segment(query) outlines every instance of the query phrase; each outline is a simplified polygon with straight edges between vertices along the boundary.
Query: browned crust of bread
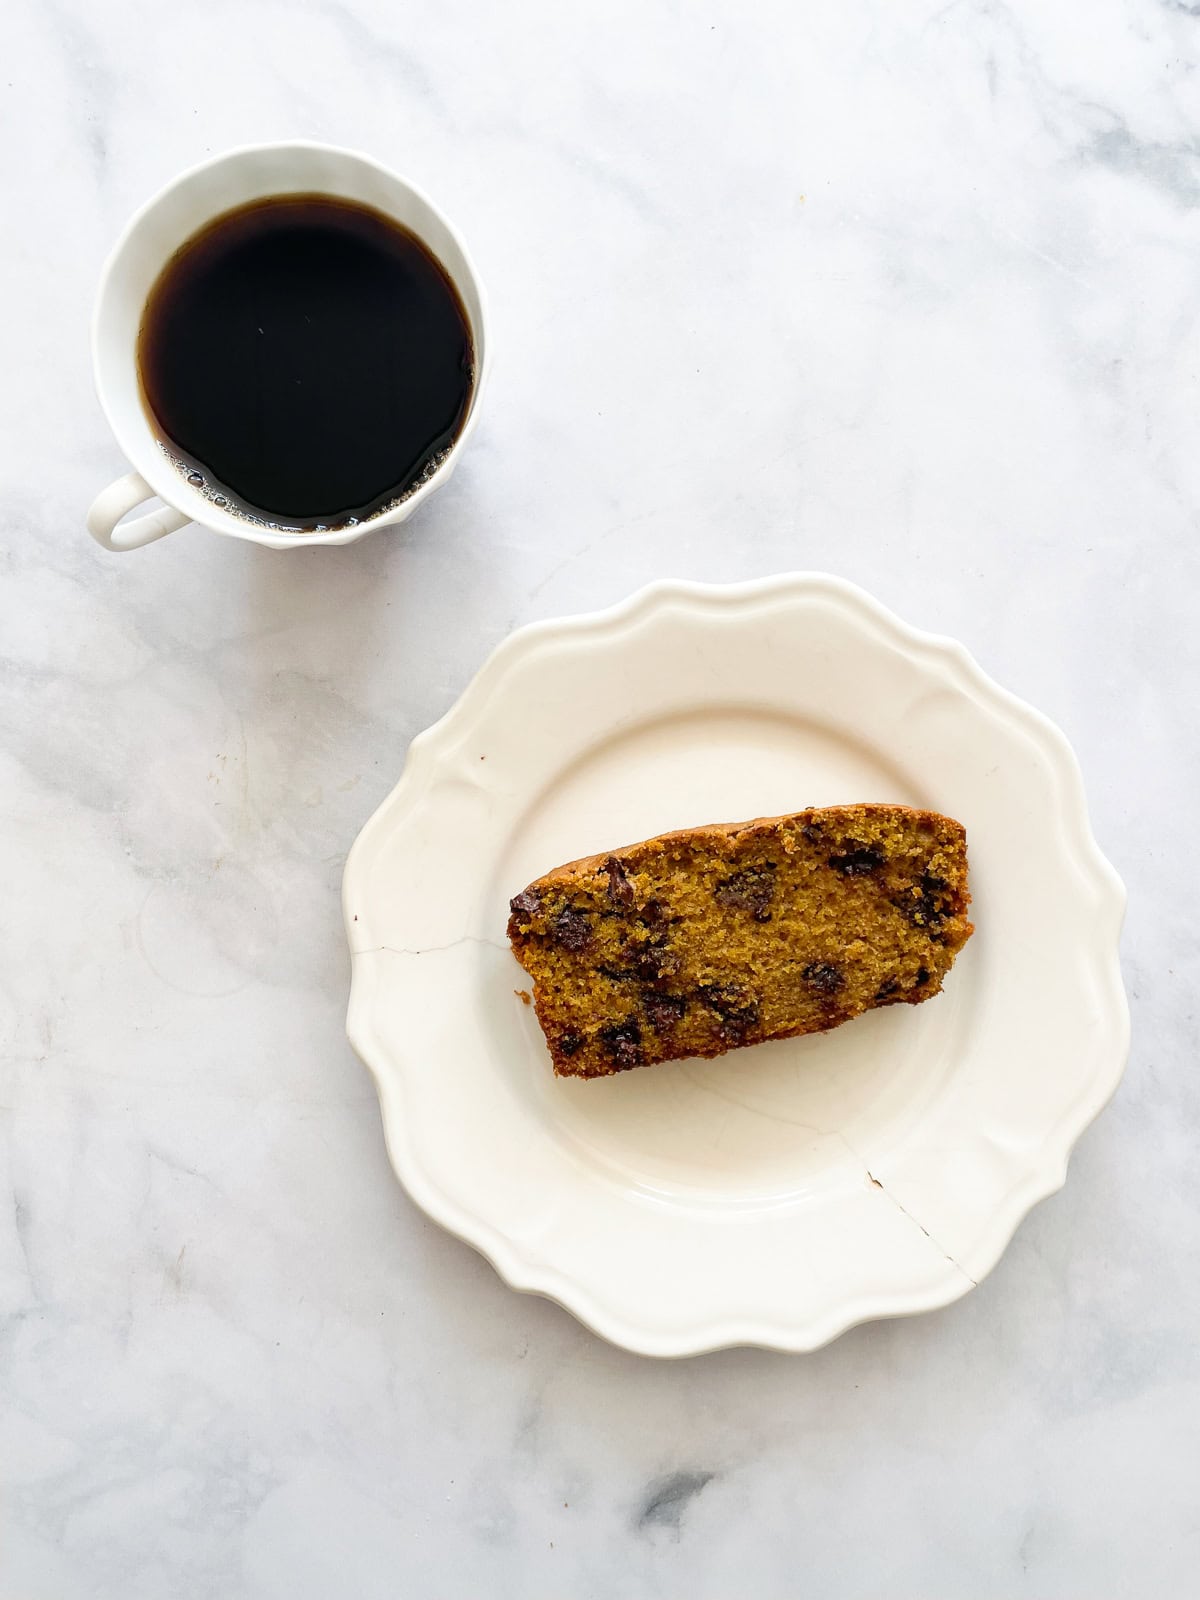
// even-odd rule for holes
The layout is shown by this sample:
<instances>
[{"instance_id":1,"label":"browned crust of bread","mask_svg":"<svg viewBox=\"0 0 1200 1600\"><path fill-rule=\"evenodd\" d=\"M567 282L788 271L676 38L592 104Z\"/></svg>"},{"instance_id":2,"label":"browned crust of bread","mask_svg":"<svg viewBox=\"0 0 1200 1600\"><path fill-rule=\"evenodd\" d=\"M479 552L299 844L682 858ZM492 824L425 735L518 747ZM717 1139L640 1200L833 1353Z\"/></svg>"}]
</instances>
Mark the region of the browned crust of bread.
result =
<instances>
[{"instance_id":1,"label":"browned crust of bread","mask_svg":"<svg viewBox=\"0 0 1200 1600\"><path fill-rule=\"evenodd\" d=\"M773 832L782 824L819 813L839 812L849 820L902 813L957 830L965 842L965 829L961 823L940 813L907 805L878 802L867 802L820 808L806 808L801 811L725 824L708 824L668 831L630 844L576 859L552 869L533 882L529 887L588 876L599 870L610 857L633 855L647 846L668 845L677 841L702 841L705 837L731 839L741 835Z\"/></svg>"}]
</instances>

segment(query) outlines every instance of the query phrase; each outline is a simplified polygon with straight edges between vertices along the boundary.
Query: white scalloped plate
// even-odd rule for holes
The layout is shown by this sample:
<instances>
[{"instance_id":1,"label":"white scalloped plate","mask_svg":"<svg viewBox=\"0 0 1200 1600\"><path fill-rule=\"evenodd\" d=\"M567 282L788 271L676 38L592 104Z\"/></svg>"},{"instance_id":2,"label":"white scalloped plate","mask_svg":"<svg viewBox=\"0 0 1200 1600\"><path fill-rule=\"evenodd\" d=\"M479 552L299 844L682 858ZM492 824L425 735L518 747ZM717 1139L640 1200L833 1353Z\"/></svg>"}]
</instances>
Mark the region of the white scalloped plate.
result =
<instances>
[{"instance_id":1,"label":"white scalloped plate","mask_svg":"<svg viewBox=\"0 0 1200 1600\"><path fill-rule=\"evenodd\" d=\"M1091 836L1078 766L1064 738L1045 718L991 682L958 644L912 630L855 587L822 575L795 575L732 587L657 583L611 611L525 627L501 644L448 715L412 742L401 782L364 828L347 861L343 901L354 963L348 1035L377 1081L391 1161L410 1195L431 1217L482 1251L514 1288L550 1296L607 1339L644 1354L681 1355L739 1343L812 1350L857 1322L947 1305L987 1274L1032 1204L1061 1187L1073 1142L1113 1094L1126 1060L1129 1022L1117 955L1125 892ZM966 824L977 932L932 1002L877 1011L829 1033L587 1082L556 1081L505 936L508 897L554 864L674 828L867 799L906 802L947 812Z\"/></svg>"}]
</instances>

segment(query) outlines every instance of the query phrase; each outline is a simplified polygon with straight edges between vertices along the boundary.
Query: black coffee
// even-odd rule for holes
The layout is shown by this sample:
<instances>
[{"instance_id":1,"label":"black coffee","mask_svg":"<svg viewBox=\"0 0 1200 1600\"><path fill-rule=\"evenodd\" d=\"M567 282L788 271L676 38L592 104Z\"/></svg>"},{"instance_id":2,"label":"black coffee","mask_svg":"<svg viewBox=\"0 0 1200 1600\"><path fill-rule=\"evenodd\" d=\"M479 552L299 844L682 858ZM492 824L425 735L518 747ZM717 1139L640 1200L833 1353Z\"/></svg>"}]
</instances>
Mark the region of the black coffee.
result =
<instances>
[{"instance_id":1,"label":"black coffee","mask_svg":"<svg viewBox=\"0 0 1200 1600\"><path fill-rule=\"evenodd\" d=\"M431 472L457 436L469 407L475 358L467 315L443 267L412 234L373 209L316 194L271 198L228 212L187 242L167 264L149 295L139 333L138 364L144 401L166 449L213 499L258 519L309 529L359 521L399 499Z\"/></svg>"}]
</instances>

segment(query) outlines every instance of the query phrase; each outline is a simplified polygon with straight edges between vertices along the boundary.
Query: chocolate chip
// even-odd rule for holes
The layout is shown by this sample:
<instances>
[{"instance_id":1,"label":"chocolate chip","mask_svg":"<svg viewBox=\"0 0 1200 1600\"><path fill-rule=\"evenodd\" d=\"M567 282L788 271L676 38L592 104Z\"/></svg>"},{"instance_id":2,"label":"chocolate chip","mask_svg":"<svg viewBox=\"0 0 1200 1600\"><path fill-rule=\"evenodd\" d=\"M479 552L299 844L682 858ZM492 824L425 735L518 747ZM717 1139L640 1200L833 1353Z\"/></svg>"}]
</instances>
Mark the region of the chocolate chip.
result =
<instances>
[{"instance_id":1,"label":"chocolate chip","mask_svg":"<svg viewBox=\"0 0 1200 1600\"><path fill-rule=\"evenodd\" d=\"M824 962L815 962L806 965L802 971L802 977L818 994L829 995L837 993L845 986L845 977L840 967L832 963Z\"/></svg>"},{"instance_id":2,"label":"chocolate chip","mask_svg":"<svg viewBox=\"0 0 1200 1600\"><path fill-rule=\"evenodd\" d=\"M918 969L915 987L920 987L928 983L931 975L929 971L923 966Z\"/></svg>"},{"instance_id":3,"label":"chocolate chip","mask_svg":"<svg viewBox=\"0 0 1200 1600\"><path fill-rule=\"evenodd\" d=\"M775 892L775 863L765 863L761 866L748 868L735 874L716 886L713 896L724 909L748 911L756 922L770 921L770 905Z\"/></svg>"},{"instance_id":4,"label":"chocolate chip","mask_svg":"<svg viewBox=\"0 0 1200 1600\"><path fill-rule=\"evenodd\" d=\"M578 909L568 906L558 913L551 923L551 932L556 942L571 952L578 953L588 948L593 943L593 932L587 916Z\"/></svg>"},{"instance_id":5,"label":"chocolate chip","mask_svg":"<svg viewBox=\"0 0 1200 1600\"><path fill-rule=\"evenodd\" d=\"M921 883L923 890L929 894L939 894L949 887L946 879L926 871L922 876Z\"/></svg>"},{"instance_id":6,"label":"chocolate chip","mask_svg":"<svg viewBox=\"0 0 1200 1600\"><path fill-rule=\"evenodd\" d=\"M863 844L858 841L851 840L847 842L850 847L829 857L828 865L845 876L857 876L870 874L884 864L885 856L877 846Z\"/></svg>"},{"instance_id":7,"label":"chocolate chip","mask_svg":"<svg viewBox=\"0 0 1200 1600\"><path fill-rule=\"evenodd\" d=\"M681 1021L686 1011L687 1003L684 997L664 994L651 990L643 996L643 1005L649 1022L659 1032L669 1031Z\"/></svg>"},{"instance_id":8,"label":"chocolate chip","mask_svg":"<svg viewBox=\"0 0 1200 1600\"><path fill-rule=\"evenodd\" d=\"M623 863L614 856L608 856L603 869L608 876L608 898L611 905L620 911L628 911L634 908L636 901L634 886Z\"/></svg>"},{"instance_id":9,"label":"chocolate chip","mask_svg":"<svg viewBox=\"0 0 1200 1600\"><path fill-rule=\"evenodd\" d=\"M531 889L526 889L511 899L509 903L511 912L515 915L525 917L533 917L540 909L541 903L540 896Z\"/></svg>"},{"instance_id":10,"label":"chocolate chip","mask_svg":"<svg viewBox=\"0 0 1200 1600\"><path fill-rule=\"evenodd\" d=\"M632 971L642 982L653 982L659 978L666 963L666 952L659 947L647 946L632 952Z\"/></svg>"},{"instance_id":11,"label":"chocolate chip","mask_svg":"<svg viewBox=\"0 0 1200 1600\"><path fill-rule=\"evenodd\" d=\"M630 1019L619 1024L613 1024L601 1029L600 1036L614 1064L620 1068L631 1068L642 1064L644 1058L641 1042L641 1032L636 1020Z\"/></svg>"},{"instance_id":12,"label":"chocolate chip","mask_svg":"<svg viewBox=\"0 0 1200 1600\"><path fill-rule=\"evenodd\" d=\"M574 1056L583 1046L586 1042L584 1036L573 1030L567 1030L558 1037L557 1048L560 1053L568 1058Z\"/></svg>"},{"instance_id":13,"label":"chocolate chip","mask_svg":"<svg viewBox=\"0 0 1200 1600\"><path fill-rule=\"evenodd\" d=\"M735 985L704 985L698 990L699 998L721 1018L720 1035L723 1041L735 1044L741 1042L745 1034L759 1022L759 1007L757 999L747 991Z\"/></svg>"},{"instance_id":14,"label":"chocolate chip","mask_svg":"<svg viewBox=\"0 0 1200 1600\"><path fill-rule=\"evenodd\" d=\"M895 994L900 988L899 980L892 978L888 978L880 985L875 994L874 998L877 1002L885 1000Z\"/></svg>"},{"instance_id":15,"label":"chocolate chip","mask_svg":"<svg viewBox=\"0 0 1200 1600\"><path fill-rule=\"evenodd\" d=\"M924 886L926 880L922 878L922 886L913 885L908 895L893 901L911 924L935 936L940 932L946 919L937 891L932 891Z\"/></svg>"},{"instance_id":16,"label":"chocolate chip","mask_svg":"<svg viewBox=\"0 0 1200 1600\"><path fill-rule=\"evenodd\" d=\"M736 1014L754 1002L746 992L733 985L702 985L697 992L704 1003L722 1017L726 1017Z\"/></svg>"},{"instance_id":17,"label":"chocolate chip","mask_svg":"<svg viewBox=\"0 0 1200 1600\"><path fill-rule=\"evenodd\" d=\"M802 826L802 834L806 841L814 845L822 842L824 838L824 829L818 824L810 822Z\"/></svg>"},{"instance_id":18,"label":"chocolate chip","mask_svg":"<svg viewBox=\"0 0 1200 1600\"><path fill-rule=\"evenodd\" d=\"M661 943L639 945L630 943L619 952L624 965L605 963L598 965L597 970L600 974L614 981L626 981L635 978L647 983L656 982L676 966L674 955Z\"/></svg>"},{"instance_id":19,"label":"chocolate chip","mask_svg":"<svg viewBox=\"0 0 1200 1600\"><path fill-rule=\"evenodd\" d=\"M639 920L646 929L652 933L661 933L668 927L668 920L664 907L659 899L653 898L646 902L639 914Z\"/></svg>"},{"instance_id":20,"label":"chocolate chip","mask_svg":"<svg viewBox=\"0 0 1200 1600\"><path fill-rule=\"evenodd\" d=\"M633 970L637 977L646 982L654 982L674 968L675 963L670 951L661 944L651 944L633 948L630 952Z\"/></svg>"}]
</instances>

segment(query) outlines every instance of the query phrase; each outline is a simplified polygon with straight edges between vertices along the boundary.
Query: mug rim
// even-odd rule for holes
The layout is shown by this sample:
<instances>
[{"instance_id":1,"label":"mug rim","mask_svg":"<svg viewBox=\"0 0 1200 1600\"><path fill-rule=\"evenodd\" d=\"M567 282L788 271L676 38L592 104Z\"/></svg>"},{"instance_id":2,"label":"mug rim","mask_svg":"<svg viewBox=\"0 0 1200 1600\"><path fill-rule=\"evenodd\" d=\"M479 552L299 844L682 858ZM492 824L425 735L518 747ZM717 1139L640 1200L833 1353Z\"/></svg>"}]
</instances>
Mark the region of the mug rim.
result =
<instances>
[{"instance_id":1,"label":"mug rim","mask_svg":"<svg viewBox=\"0 0 1200 1600\"><path fill-rule=\"evenodd\" d=\"M314 140L289 139L238 145L185 168L160 187L129 216L103 263L95 296L90 327L93 384L103 415L129 464L164 504L213 532L276 549L349 544L379 528L403 521L448 478L476 423L485 376L490 363L486 330L486 295L475 264L458 229L420 186L364 151ZM130 439L110 406L105 367L100 351L101 326L117 272L130 243L153 211L181 184L209 170L249 156L278 151L316 152L361 164L402 187L438 221L455 244L465 270L463 283L429 241L419 234L455 286L472 325L476 359L469 408L456 438L431 475L396 505L380 510L351 527L292 533L249 521L212 504L172 469L153 434L153 426L142 407L143 433ZM188 238L224 212L218 209L198 219ZM476 317L465 304L464 287L470 287L479 308ZM318 183L312 193L326 192Z\"/></svg>"}]
</instances>

